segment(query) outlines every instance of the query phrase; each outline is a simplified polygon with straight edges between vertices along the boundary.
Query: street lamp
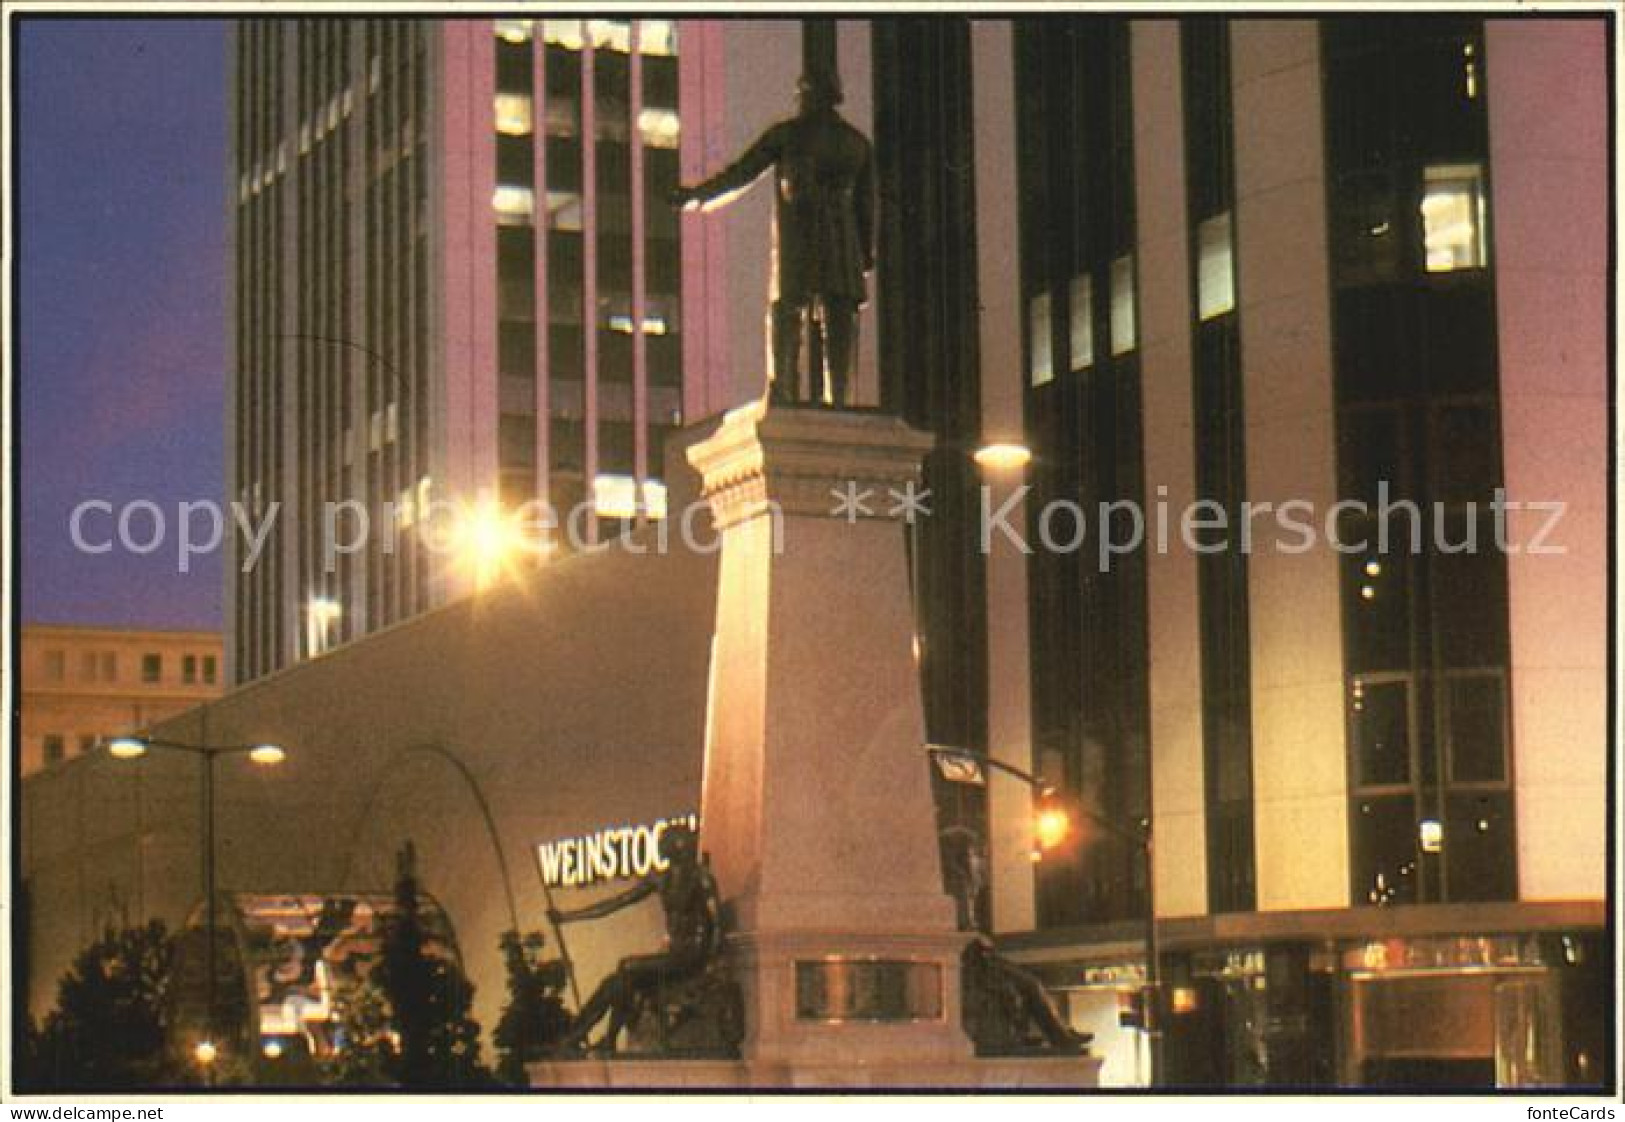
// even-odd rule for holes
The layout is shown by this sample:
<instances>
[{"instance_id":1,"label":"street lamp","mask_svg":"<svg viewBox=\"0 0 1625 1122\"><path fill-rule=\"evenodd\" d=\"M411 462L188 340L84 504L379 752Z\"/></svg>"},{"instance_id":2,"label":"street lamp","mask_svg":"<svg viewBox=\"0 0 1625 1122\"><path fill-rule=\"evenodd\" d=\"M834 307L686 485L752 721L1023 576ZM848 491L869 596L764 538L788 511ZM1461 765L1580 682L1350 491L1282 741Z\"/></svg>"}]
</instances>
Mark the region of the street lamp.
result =
<instances>
[{"instance_id":1,"label":"street lamp","mask_svg":"<svg viewBox=\"0 0 1625 1122\"><path fill-rule=\"evenodd\" d=\"M1161 996L1159 927L1156 913L1152 821L1149 816L1139 820L1134 829L1128 829L1080 805L1076 808L1090 822L1115 837L1136 846L1141 851L1146 877L1146 904L1144 920L1144 939L1146 963L1146 980L1142 1004L1143 1030L1147 1034L1150 1056L1150 1085L1156 1087L1164 1069L1164 1008Z\"/></svg>"},{"instance_id":2,"label":"street lamp","mask_svg":"<svg viewBox=\"0 0 1625 1122\"><path fill-rule=\"evenodd\" d=\"M972 458L982 468L993 471L1014 471L1026 466L1032 458L1031 450L1023 443L1005 441L988 443L975 450Z\"/></svg>"},{"instance_id":3,"label":"street lamp","mask_svg":"<svg viewBox=\"0 0 1625 1122\"><path fill-rule=\"evenodd\" d=\"M1135 845L1142 853L1146 875L1146 908L1144 920L1146 968L1143 1021L1150 1052L1150 1086L1157 1086L1164 1067L1163 1012L1161 998L1159 929L1156 915L1152 823L1149 816L1139 821L1133 831L1111 821L1079 804L1073 807L1091 823L1115 837ZM1001 771L1025 782L1039 793L1041 802L1034 821L1035 861L1042 850L1058 846L1072 830L1068 811L1055 800L1055 789L1041 778L987 754L964 748L927 745L928 750L946 779L963 782L982 782L979 769L983 767Z\"/></svg>"},{"instance_id":4,"label":"street lamp","mask_svg":"<svg viewBox=\"0 0 1625 1122\"><path fill-rule=\"evenodd\" d=\"M943 777L951 782L985 784L983 769L999 771L1026 784L1038 794L1039 803L1034 816L1034 861L1038 860L1042 851L1055 848L1071 833L1071 820L1066 810L1057 800L1054 786L1041 777L1002 760L972 749L928 744L925 749L932 757Z\"/></svg>"},{"instance_id":5,"label":"street lamp","mask_svg":"<svg viewBox=\"0 0 1625 1122\"><path fill-rule=\"evenodd\" d=\"M242 754L258 766L274 766L286 761L286 750L273 743L237 745L190 744L141 735L123 735L105 742L109 755L118 760L137 760L155 749L193 754L200 760L202 781L202 854L206 925L206 987L204 1036L194 1049L194 1056L204 1071L208 1084L213 1086L218 1049L215 1040L216 972L216 881L214 763L220 756Z\"/></svg>"}]
</instances>

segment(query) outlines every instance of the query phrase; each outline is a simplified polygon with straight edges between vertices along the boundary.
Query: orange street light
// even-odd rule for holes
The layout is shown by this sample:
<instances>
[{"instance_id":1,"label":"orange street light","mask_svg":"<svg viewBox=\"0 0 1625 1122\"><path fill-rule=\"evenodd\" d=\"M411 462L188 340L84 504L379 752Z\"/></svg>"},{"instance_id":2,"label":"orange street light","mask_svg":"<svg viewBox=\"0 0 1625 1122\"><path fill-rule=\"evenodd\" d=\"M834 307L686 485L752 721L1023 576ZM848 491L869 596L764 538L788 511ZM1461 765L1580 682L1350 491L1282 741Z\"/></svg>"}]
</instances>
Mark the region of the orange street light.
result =
<instances>
[{"instance_id":1,"label":"orange street light","mask_svg":"<svg viewBox=\"0 0 1625 1122\"><path fill-rule=\"evenodd\" d=\"M1040 805L1036 814L1034 834L1037 845L1041 851L1054 849L1066 841L1071 832L1071 820L1065 809L1057 804L1051 802L1047 805Z\"/></svg>"}]
</instances>

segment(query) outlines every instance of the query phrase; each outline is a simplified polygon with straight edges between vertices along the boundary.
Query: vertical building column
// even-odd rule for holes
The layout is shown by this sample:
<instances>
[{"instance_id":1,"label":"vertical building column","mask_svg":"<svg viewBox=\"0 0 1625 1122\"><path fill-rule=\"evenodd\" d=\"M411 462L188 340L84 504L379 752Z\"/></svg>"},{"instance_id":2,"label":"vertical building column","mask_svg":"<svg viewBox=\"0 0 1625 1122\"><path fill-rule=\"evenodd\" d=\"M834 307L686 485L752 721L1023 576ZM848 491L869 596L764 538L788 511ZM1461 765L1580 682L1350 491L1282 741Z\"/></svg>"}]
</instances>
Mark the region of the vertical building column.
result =
<instances>
[{"instance_id":1,"label":"vertical building column","mask_svg":"<svg viewBox=\"0 0 1625 1122\"><path fill-rule=\"evenodd\" d=\"M1247 496L1252 504L1307 500L1321 522L1337 500L1335 425L1318 25L1312 20L1244 20L1233 23L1231 39L1237 198L1236 239L1247 458ZM1258 911L1343 906L1348 904L1347 770L1343 708L1338 555L1324 542L1307 553L1285 554L1263 534L1249 559L1249 615ZM1232 548L1239 539L1239 528L1231 527Z\"/></svg>"},{"instance_id":2,"label":"vertical building column","mask_svg":"<svg viewBox=\"0 0 1625 1122\"><path fill-rule=\"evenodd\" d=\"M977 290L981 298L978 326L981 361L981 433L983 442L1026 443L1023 412L1024 372L1016 206L979 206L977 228ZM986 561L986 595L989 753L995 758L1025 771L1033 766L1027 559L1003 534L994 534ZM971 22L971 68L982 95L973 101L974 190L977 200L1014 200L1018 198L1012 26L1008 20L979 20ZM992 879L992 924L998 933L1031 930L1036 925L1032 863L1032 792L1023 785L995 775L989 777L988 826ZM1001 469L985 474L984 502L999 511L1025 480L1023 470ZM1023 501L1013 508L1008 523L1019 527L1027 524Z\"/></svg>"},{"instance_id":3,"label":"vertical building column","mask_svg":"<svg viewBox=\"0 0 1625 1122\"><path fill-rule=\"evenodd\" d=\"M630 33L629 70L629 193L631 201L631 293L633 392L634 475L640 504L644 501L644 483L649 474L649 392L645 327L646 305L646 230L645 209L647 205L666 206L666 200L646 200L644 164L644 143L641 133L643 63L640 20L633 20Z\"/></svg>"},{"instance_id":4,"label":"vertical building column","mask_svg":"<svg viewBox=\"0 0 1625 1122\"><path fill-rule=\"evenodd\" d=\"M242 391L244 349L238 324L245 298L237 282L244 253L245 234L240 222L240 193L241 173L238 154L242 143L242 117L246 110L240 52L246 25L234 20L225 36L225 70L228 88L226 133L229 145L223 196L225 243L229 249L228 267L230 279L223 287L224 307L223 325L230 365L225 380L225 400L223 462L226 470L226 503L245 501L245 480L240 458L243 452L242 423L248 404ZM242 536L233 532L224 551L223 578L224 641L221 672L225 683L236 684L243 662L240 645L244 637L243 599L248 591L240 569L245 552Z\"/></svg>"},{"instance_id":5,"label":"vertical building column","mask_svg":"<svg viewBox=\"0 0 1625 1122\"><path fill-rule=\"evenodd\" d=\"M839 72L842 76L845 98L841 111L849 122L869 137L874 137L872 62L871 20L844 20L838 22L836 47ZM862 407L879 403L878 331L875 319L875 277L870 275L870 298L859 312L859 332L849 392L851 403Z\"/></svg>"},{"instance_id":6,"label":"vertical building column","mask_svg":"<svg viewBox=\"0 0 1625 1122\"><path fill-rule=\"evenodd\" d=\"M430 376L431 396L441 406L431 414L440 422L431 430L434 498L454 502L474 503L482 490L497 488L497 401L495 291L495 230L492 207L495 179L493 106L494 88L494 51L489 20L466 20L440 24L441 53L433 150L440 153L438 200L441 210L435 227L441 242L434 272L443 288L437 305L438 349ZM453 566L438 565L441 595L430 594L435 603L457 591L447 582L458 578Z\"/></svg>"},{"instance_id":7,"label":"vertical building column","mask_svg":"<svg viewBox=\"0 0 1625 1122\"><path fill-rule=\"evenodd\" d=\"M598 261L600 249L598 222L598 196L596 51L584 23L583 30L584 45L580 54L581 77L580 106L582 204L582 281L581 314L583 334L583 503L595 504L597 477L599 473L599 427L601 413L599 399L599 322ZM596 517L587 519L587 542L597 543L599 530Z\"/></svg>"},{"instance_id":8,"label":"vertical building column","mask_svg":"<svg viewBox=\"0 0 1625 1122\"><path fill-rule=\"evenodd\" d=\"M281 465L273 488L268 480L266 509L273 495L283 503L271 548L277 549L276 581L271 588L272 610L280 619L280 643L272 669L291 665L299 660L303 631L302 594L297 585L301 569L299 559L305 525L318 513L304 509L299 484L301 457L307 455L308 434L298 424L304 414L300 368L308 344L300 338L299 307L305 296L300 287L298 264L305 248L299 244L300 193L293 185L297 173L275 176L281 230L276 244L279 316L266 325L277 337L270 345L280 360L276 371L277 385L270 390L270 401L283 405L273 421L279 453L270 463ZM302 45L301 23L289 20L268 25L281 42L281 69L273 95L281 104L272 116L275 126L265 148L268 171L276 169L278 153L291 143L297 147L299 68Z\"/></svg>"},{"instance_id":9,"label":"vertical building column","mask_svg":"<svg viewBox=\"0 0 1625 1122\"><path fill-rule=\"evenodd\" d=\"M1195 499L1190 291L1182 108L1180 24L1167 20L1145 20L1131 24L1136 206L1139 262L1140 340L1146 502L1166 502L1171 511L1183 512ZM1166 550L1147 549L1146 562L1155 897L1160 915L1195 915L1207 912L1205 803L1197 557L1177 542Z\"/></svg>"},{"instance_id":10,"label":"vertical building column","mask_svg":"<svg viewBox=\"0 0 1625 1122\"><path fill-rule=\"evenodd\" d=\"M1601 898L1605 891L1607 698L1608 340L1608 26L1600 20L1488 21L1485 25L1493 226L1490 260L1496 272L1504 478L1509 502L1567 504L1542 554L1528 552L1550 516L1545 510L1511 511L1507 539L1521 548L1507 557L1519 897L1523 899Z\"/></svg>"},{"instance_id":11,"label":"vertical building column","mask_svg":"<svg viewBox=\"0 0 1625 1122\"><path fill-rule=\"evenodd\" d=\"M705 220L698 212L681 213L683 408L685 422L719 413L734 403L729 334L730 307L724 287L727 283L726 231L722 223ZM714 21L682 21L678 23L680 108L679 178L685 184L701 180L726 157L725 116L725 64L722 26Z\"/></svg>"},{"instance_id":12,"label":"vertical building column","mask_svg":"<svg viewBox=\"0 0 1625 1122\"><path fill-rule=\"evenodd\" d=\"M373 297L367 288L368 256L377 249L368 242L369 199L375 155L367 140L374 102L369 93L372 61L367 48L367 22L357 20L351 27L348 73L354 92L354 111L347 122L351 159L347 170L350 223L345 265L348 320L355 338L372 351L378 344L368 336L368 306ZM348 467L352 486L338 498L365 502L367 496L365 443L367 364L374 360L368 352L362 362L350 361L350 375L339 391L347 396L350 426L341 430L337 453L341 478ZM339 642L368 633L368 565L341 561L335 578L342 615L337 624ZM412 539L401 543L398 548L415 549ZM343 580L346 569L351 579Z\"/></svg>"},{"instance_id":13,"label":"vertical building column","mask_svg":"<svg viewBox=\"0 0 1625 1122\"><path fill-rule=\"evenodd\" d=\"M546 65L547 45L539 22L529 44L531 51L531 121L534 248L533 252L534 410L535 463L533 481L534 497L546 503L552 504L552 430L550 258L551 216L547 198L548 173L546 120L549 109Z\"/></svg>"},{"instance_id":14,"label":"vertical building column","mask_svg":"<svg viewBox=\"0 0 1625 1122\"><path fill-rule=\"evenodd\" d=\"M802 64L801 75L806 76L817 74L839 77L837 61L837 21L825 18L810 18L801 20L802 48Z\"/></svg>"}]
</instances>

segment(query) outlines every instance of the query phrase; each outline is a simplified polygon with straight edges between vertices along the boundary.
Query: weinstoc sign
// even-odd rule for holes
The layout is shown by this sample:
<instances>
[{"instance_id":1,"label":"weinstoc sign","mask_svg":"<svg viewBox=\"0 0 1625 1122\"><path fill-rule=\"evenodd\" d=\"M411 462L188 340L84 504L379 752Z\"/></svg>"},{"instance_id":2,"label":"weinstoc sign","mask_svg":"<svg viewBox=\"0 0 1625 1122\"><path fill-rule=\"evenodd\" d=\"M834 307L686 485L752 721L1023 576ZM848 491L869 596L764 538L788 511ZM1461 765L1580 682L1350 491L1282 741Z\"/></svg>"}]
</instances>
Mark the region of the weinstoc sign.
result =
<instances>
[{"instance_id":1,"label":"weinstoc sign","mask_svg":"<svg viewBox=\"0 0 1625 1122\"><path fill-rule=\"evenodd\" d=\"M544 883L549 887L579 887L612 880L636 878L664 870L668 864L659 854L660 838L670 826L681 824L697 830L699 818L693 813L660 819L651 824L605 827L585 834L542 843L537 846L537 858Z\"/></svg>"}]
</instances>

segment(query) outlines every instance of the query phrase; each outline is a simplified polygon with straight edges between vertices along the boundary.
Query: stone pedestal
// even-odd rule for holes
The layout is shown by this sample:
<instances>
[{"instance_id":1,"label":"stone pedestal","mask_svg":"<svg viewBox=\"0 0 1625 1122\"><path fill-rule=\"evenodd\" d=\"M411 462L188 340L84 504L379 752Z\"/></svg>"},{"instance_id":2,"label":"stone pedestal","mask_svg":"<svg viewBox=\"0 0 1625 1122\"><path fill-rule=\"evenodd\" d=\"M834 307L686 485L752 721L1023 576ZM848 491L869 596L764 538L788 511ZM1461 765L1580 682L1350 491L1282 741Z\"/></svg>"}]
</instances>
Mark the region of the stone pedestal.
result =
<instances>
[{"instance_id":1,"label":"stone pedestal","mask_svg":"<svg viewBox=\"0 0 1625 1122\"><path fill-rule=\"evenodd\" d=\"M960 962L965 940L942 884L916 656L904 517L909 496L918 493L920 462L933 439L881 414L767 406L759 401L730 413L686 451L713 511L721 542L701 815L701 843L711 860L729 920L728 956L744 997L745 1037L737 1060L628 1057L531 1065L537 1087L1085 1088L1096 1085L1100 1060L1086 1055L977 1060L962 1028Z\"/></svg>"},{"instance_id":2,"label":"stone pedestal","mask_svg":"<svg viewBox=\"0 0 1625 1122\"><path fill-rule=\"evenodd\" d=\"M903 512L932 439L888 415L750 405L726 415L712 436L688 448L722 539L701 819L703 840L732 916L731 954L746 997L745 1061L763 1071L828 1063L858 1072L889 1063L938 1063L969 1059L972 1050L960 1027L959 957L964 941L941 883L914 640Z\"/></svg>"}]
</instances>

